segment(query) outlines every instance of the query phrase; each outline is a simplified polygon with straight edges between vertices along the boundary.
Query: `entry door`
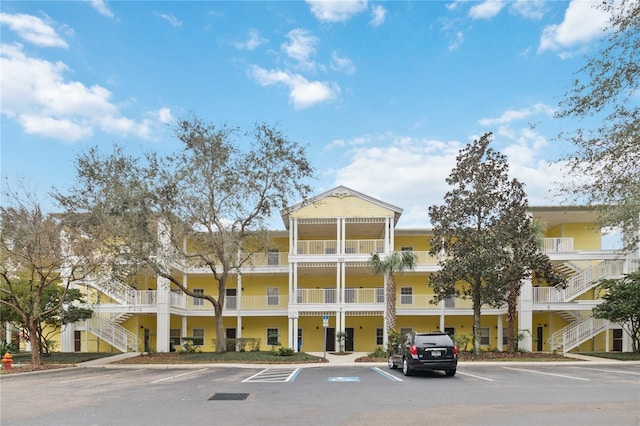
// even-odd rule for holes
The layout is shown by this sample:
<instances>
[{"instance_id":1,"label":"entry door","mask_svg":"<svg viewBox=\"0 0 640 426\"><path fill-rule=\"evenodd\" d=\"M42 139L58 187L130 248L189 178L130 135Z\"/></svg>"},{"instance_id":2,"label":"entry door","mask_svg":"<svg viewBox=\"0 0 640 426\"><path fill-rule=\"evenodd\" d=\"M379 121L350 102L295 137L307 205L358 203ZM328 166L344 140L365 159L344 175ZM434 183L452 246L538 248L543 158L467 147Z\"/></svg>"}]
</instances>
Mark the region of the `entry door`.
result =
<instances>
[{"instance_id":1,"label":"entry door","mask_svg":"<svg viewBox=\"0 0 640 426\"><path fill-rule=\"evenodd\" d=\"M326 331L326 345L325 350L328 351L335 351L335 328L327 328Z\"/></svg>"},{"instance_id":2,"label":"entry door","mask_svg":"<svg viewBox=\"0 0 640 426\"><path fill-rule=\"evenodd\" d=\"M345 351L348 352L353 352L354 350L354 328L345 328L346 337L345 344Z\"/></svg>"},{"instance_id":3,"label":"entry door","mask_svg":"<svg viewBox=\"0 0 640 426\"><path fill-rule=\"evenodd\" d=\"M226 348L228 352L232 352L236 351L236 340L237 332L236 328L227 328L226 331Z\"/></svg>"},{"instance_id":4,"label":"entry door","mask_svg":"<svg viewBox=\"0 0 640 426\"><path fill-rule=\"evenodd\" d=\"M543 352L543 327L539 326L537 328L537 336L536 334L537 342L537 351L541 352L542 350Z\"/></svg>"},{"instance_id":5,"label":"entry door","mask_svg":"<svg viewBox=\"0 0 640 426\"><path fill-rule=\"evenodd\" d=\"M144 341L143 339L144 345L144 352L149 353L150 351L150 329L148 328L144 328Z\"/></svg>"}]
</instances>

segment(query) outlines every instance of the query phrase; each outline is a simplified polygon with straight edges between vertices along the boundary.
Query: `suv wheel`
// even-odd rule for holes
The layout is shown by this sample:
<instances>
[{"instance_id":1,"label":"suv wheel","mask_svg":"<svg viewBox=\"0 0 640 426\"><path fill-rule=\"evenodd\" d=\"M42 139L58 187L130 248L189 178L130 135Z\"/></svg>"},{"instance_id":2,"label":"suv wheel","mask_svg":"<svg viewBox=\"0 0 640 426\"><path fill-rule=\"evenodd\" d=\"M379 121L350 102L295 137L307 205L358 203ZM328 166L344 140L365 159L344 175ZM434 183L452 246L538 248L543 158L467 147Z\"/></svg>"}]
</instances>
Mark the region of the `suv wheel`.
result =
<instances>
[{"instance_id":1,"label":"suv wheel","mask_svg":"<svg viewBox=\"0 0 640 426\"><path fill-rule=\"evenodd\" d=\"M406 358L403 358L402 370L404 375L407 376L411 376L412 374L411 367L410 367Z\"/></svg>"},{"instance_id":2,"label":"suv wheel","mask_svg":"<svg viewBox=\"0 0 640 426\"><path fill-rule=\"evenodd\" d=\"M451 377L454 376L456 373L456 369L447 369L449 370L445 370L446 377L447 376Z\"/></svg>"},{"instance_id":3,"label":"suv wheel","mask_svg":"<svg viewBox=\"0 0 640 426\"><path fill-rule=\"evenodd\" d=\"M398 368L395 364L393 360L393 358L391 354L388 359L388 365L390 369L396 369Z\"/></svg>"}]
</instances>

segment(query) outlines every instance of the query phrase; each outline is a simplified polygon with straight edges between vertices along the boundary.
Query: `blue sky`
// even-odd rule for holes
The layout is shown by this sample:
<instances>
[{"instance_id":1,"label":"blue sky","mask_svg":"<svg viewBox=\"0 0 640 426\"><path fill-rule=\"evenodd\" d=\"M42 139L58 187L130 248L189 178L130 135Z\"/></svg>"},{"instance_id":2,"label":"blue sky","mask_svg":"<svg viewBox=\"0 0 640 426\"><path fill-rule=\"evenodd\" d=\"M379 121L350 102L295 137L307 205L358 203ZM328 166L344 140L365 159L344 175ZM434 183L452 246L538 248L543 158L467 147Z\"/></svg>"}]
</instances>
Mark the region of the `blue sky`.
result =
<instances>
[{"instance_id":1,"label":"blue sky","mask_svg":"<svg viewBox=\"0 0 640 426\"><path fill-rule=\"evenodd\" d=\"M606 18L593 7L598 1L383 1L136 2L95 0L91 1L3 1L0 5L1 173L10 183L22 179L43 195L53 185L62 190L74 181L74 157L96 144L108 152L116 142L137 153L150 149L168 153L179 147L170 124L193 113L211 123L247 127L258 122L274 123L291 139L306 145L316 171L315 194L341 184L405 209L399 227L426 227L428 205L439 204L448 188L445 182L460 148L489 130L495 134L493 147L508 156L512 175L525 182L531 205L554 205L560 202L549 195L554 183L563 179L559 165L552 163L574 147L555 139L563 125L551 117L586 55L598 51Z\"/></svg>"}]
</instances>

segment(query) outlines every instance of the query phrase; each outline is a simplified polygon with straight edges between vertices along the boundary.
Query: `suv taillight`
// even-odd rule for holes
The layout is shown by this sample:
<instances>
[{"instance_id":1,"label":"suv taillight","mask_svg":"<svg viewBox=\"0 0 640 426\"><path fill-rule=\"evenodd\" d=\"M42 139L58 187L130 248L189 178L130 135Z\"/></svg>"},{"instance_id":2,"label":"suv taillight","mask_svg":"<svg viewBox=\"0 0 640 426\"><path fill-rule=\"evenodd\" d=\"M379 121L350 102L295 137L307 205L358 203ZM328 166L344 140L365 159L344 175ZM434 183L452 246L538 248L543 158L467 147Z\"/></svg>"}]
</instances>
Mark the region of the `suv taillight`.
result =
<instances>
[{"instance_id":1,"label":"suv taillight","mask_svg":"<svg viewBox=\"0 0 640 426\"><path fill-rule=\"evenodd\" d=\"M409 348L409 351L411 355L413 358L417 358L418 354L418 351L416 346L415 345L411 345Z\"/></svg>"},{"instance_id":2,"label":"suv taillight","mask_svg":"<svg viewBox=\"0 0 640 426\"><path fill-rule=\"evenodd\" d=\"M453 354L456 355L458 354L458 349L457 345L454 345L453 350Z\"/></svg>"}]
</instances>

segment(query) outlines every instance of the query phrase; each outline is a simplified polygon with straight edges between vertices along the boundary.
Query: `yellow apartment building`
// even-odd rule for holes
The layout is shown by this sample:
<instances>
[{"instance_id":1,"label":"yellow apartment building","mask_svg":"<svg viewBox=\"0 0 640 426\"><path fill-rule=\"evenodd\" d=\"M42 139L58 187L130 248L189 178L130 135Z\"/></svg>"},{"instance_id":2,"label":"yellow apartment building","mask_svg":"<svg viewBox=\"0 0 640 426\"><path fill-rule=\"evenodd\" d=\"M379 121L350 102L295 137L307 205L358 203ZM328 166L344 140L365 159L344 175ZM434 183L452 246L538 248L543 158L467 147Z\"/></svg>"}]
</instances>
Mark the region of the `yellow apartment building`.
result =
<instances>
[{"instance_id":1,"label":"yellow apartment building","mask_svg":"<svg viewBox=\"0 0 640 426\"><path fill-rule=\"evenodd\" d=\"M259 254L228 281L223 319L226 336L245 350L255 349L258 342L262 350L280 345L307 352L333 351L339 348L339 336L345 334L344 351L370 352L386 344L385 293L385 276L373 274L368 262L372 253L387 254L395 250L411 250L417 255L418 265L413 271L397 274L397 331L445 331L457 336L472 334L472 307L470 301L453 297L434 304L433 291L428 284L429 275L438 270L438 259L429 255L430 229L404 229L399 225L403 209L340 185L283 211L283 230L272 230L271 248L265 253ZM550 258L554 267L568 279L568 288L559 291L540 282L524 281L519 302L517 327L521 335L519 348L530 351L629 351L632 343L619 325L592 318L591 311L599 302L598 281L603 278L615 278L638 269L638 254L601 248L602 233L593 210L579 207L530 207L531 216L544 224L546 231L542 249ZM64 352L172 351L189 338L204 351L215 350L215 318L212 306L205 300L188 296L170 287L165 279L149 276L141 278L135 287L123 284L88 282L82 284L94 309L93 319L66 327L60 334L60 349ZM487 350L505 350L506 308L483 307L481 325L481 347ZM188 288L200 293L217 295L217 285L207 270L178 265L174 268Z\"/></svg>"}]
</instances>

